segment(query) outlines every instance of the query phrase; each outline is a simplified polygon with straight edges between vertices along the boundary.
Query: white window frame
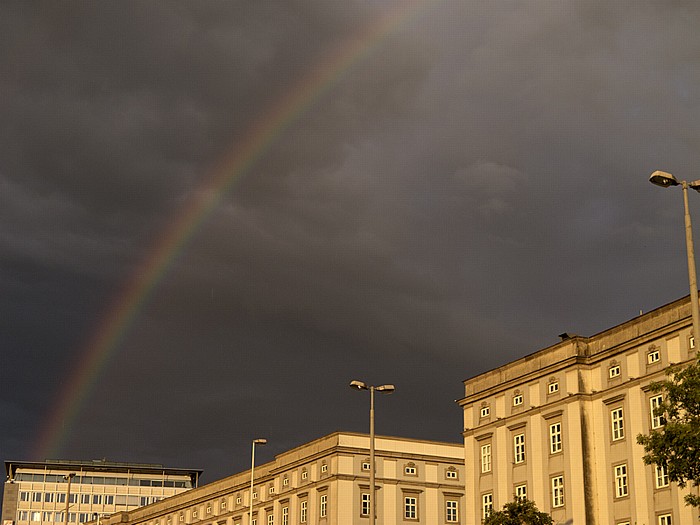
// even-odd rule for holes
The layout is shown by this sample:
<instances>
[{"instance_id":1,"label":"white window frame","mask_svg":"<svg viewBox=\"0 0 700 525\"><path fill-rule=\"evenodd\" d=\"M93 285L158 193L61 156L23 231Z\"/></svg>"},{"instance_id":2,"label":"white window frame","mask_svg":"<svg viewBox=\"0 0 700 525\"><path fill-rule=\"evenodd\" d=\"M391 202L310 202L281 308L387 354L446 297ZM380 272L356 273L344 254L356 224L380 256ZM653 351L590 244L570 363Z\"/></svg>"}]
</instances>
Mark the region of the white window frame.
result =
<instances>
[{"instance_id":1,"label":"white window frame","mask_svg":"<svg viewBox=\"0 0 700 525\"><path fill-rule=\"evenodd\" d=\"M368 471L371 469L371 465L370 462L363 462L361 466L361 469L364 471Z\"/></svg>"},{"instance_id":2,"label":"white window frame","mask_svg":"<svg viewBox=\"0 0 700 525\"><path fill-rule=\"evenodd\" d=\"M445 508L446 522L451 523L457 523L459 520L459 508L457 500L446 500L445 504Z\"/></svg>"},{"instance_id":3,"label":"white window frame","mask_svg":"<svg viewBox=\"0 0 700 525\"><path fill-rule=\"evenodd\" d=\"M670 481L667 467L659 465L655 465L655 487L658 489L667 487L670 485Z\"/></svg>"},{"instance_id":4,"label":"white window frame","mask_svg":"<svg viewBox=\"0 0 700 525\"><path fill-rule=\"evenodd\" d=\"M660 394L655 396L650 397L649 401L650 407L650 425L651 429L657 429L663 427L665 423L665 419L663 415L655 415L655 409L659 407L663 402L663 395Z\"/></svg>"},{"instance_id":5,"label":"white window frame","mask_svg":"<svg viewBox=\"0 0 700 525\"><path fill-rule=\"evenodd\" d=\"M417 469L415 465L405 465L404 469L404 473L405 475L416 476L417 474Z\"/></svg>"},{"instance_id":6,"label":"white window frame","mask_svg":"<svg viewBox=\"0 0 700 525\"><path fill-rule=\"evenodd\" d=\"M319 517L326 517L327 515L328 501L328 495L326 494L321 494L319 500Z\"/></svg>"},{"instance_id":7,"label":"white window frame","mask_svg":"<svg viewBox=\"0 0 700 525\"><path fill-rule=\"evenodd\" d=\"M548 394L554 394L558 392L559 392L559 382L557 381L553 381L548 384Z\"/></svg>"},{"instance_id":8,"label":"white window frame","mask_svg":"<svg viewBox=\"0 0 700 525\"><path fill-rule=\"evenodd\" d=\"M520 501L525 501L527 498L527 485L525 484L520 484L515 486L514 494L515 498L516 499Z\"/></svg>"},{"instance_id":9,"label":"white window frame","mask_svg":"<svg viewBox=\"0 0 700 525\"><path fill-rule=\"evenodd\" d=\"M651 365L659 362L660 360L660 352L657 348L656 350L652 350L647 353L647 365Z\"/></svg>"},{"instance_id":10,"label":"white window frame","mask_svg":"<svg viewBox=\"0 0 700 525\"><path fill-rule=\"evenodd\" d=\"M492 446L490 442L481 446L481 472L484 473L491 472L492 466Z\"/></svg>"},{"instance_id":11,"label":"white window frame","mask_svg":"<svg viewBox=\"0 0 700 525\"><path fill-rule=\"evenodd\" d=\"M519 464L524 463L526 458L525 449L525 433L520 433L513 436L514 456L514 463Z\"/></svg>"},{"instance_id":12,"label":"white window frame","mask_svg":"<svg viewBox=\"0 0 700 525\"><path fill-rule=\"evenodd\" d=\"M289 525L289 506L284 506L286 507L282 507L282 525Z\"/></svg>"},{"instance_id":13,"label":"white window frame","mask_svg":"<svg viewBox=\"0 0 700 525\"><path fill-rule=\"evenodd\" d=\"M611 424L611 433L612 441L618 441L624 439L625 435L624 426L624 412L622 407L618 407L610 410Z\"/></svg>"},{"instance_id":14,"label":"white window frame","mask_svg":"<svg viewBox=\"0 0 700 525\"><path fill-rule=\"evenodd\" d=\"M622 464L614 466L615 492L615 497L618 498L627 497L629 494L628 479L627 464Z\"/></svg>"},{"instance_id":15,"label":"white window frame","mask_svg":"<svg viewBox=\"0 0 700 525\"><path fill-rule=\"evenodd\" d=\"M490 493L482 494L482 521L489 517L492 512L494 507L493 502L493 493L489 492Z\"/></svg>"},{"instance_id":16,"label":"white window frame","mask_svg":"<svg viewBox=\"0 0 700 525\"><path fill-rule=\"evenodd\" d=\"M658 525L673 525L672 522L672 515L669 513L661 515L658 516Z\"/></svg>"},{"instance_id":17,"label":"white window frame","mask_svg":"<svg viewBox=\"0 0 700 525\"><path fill-rule=\"evenodd\" d=\"M487 406L482 406L480 412L480 416L481 418L485 418L490 416L490 406L486 405Z\"/></svg>"},{"instance_id":18,"label":"white window frame","mask_svg":"<svg viewBox=\"0 0 700 525\"><path fill-rule=\"evenodd\" d=\"M416 496L404 496L404 519L409 520L418 520L418 500Z\"/></svg>"},{"instance_id":19,"label":"white window frame","mask_svg":"<svg viewBox=\"0 0 700 525\"><path fill-rule=\"evenodd\" d=\"M609 366L609 379L613 379L620 376L621 374L621 365L617 364Z\"/></svg>"},{"instance_id":20,"label":"white window frame","mask_svg":"<svg viewBox=\"0 0 700 525\"><path fill-rule=\"evenodd\" d=\"M565 506L564 485L564 478L562 475L551 477L552 501L552 508L559 508Z\"/></svg>"},{"instance_id":21,"label":"white window frame","mask_svg":"<svg viewBox=\"0 0 700 525\"><path fill-rule=\"evenodd\" d=\"M458 474L457 470L452 467L450 467L445 471L445 475L446 479L458 479Z\"/></svg>"},{"instance_id":22,"label":"white window frame","mask_svg":"<svg viewBox=\"0 0 700 525\"><path fill-rule=\"evenodd\" d=\"M562 452L562 426L561 422L557 422L550 424L549 428L550 440L550 454L554 454Z\"/></svg>"},{"instance_id":23,"label":"white window frame","mask_svg":"<svg viewBox=\"0 0 700 525\"><path fill-rule=\"evenodd\" d=\"M520 406L524 403L524 398L523 394L517 394L513 396L513 407Z\"/></svg>"},{"instance_id":24,"label":"white window frame","mask_svg":"<svg viewBox=\"0 0 700 525\"><path fill-rule=\"evenodd\" d=\"M267 517L267 524L270 525L274 525L274 515L272 514L268 514Z\"/></svg>"},{"instance_id":25,"label":"white window frame","mask_svg":"<svg viewBox=\"0 0 700 525\"><path fill-rule=\"evenodd\" d=\"M360 511L361 516L369 516L370 510L370 497L371 497L369 493L361 493L361 507Z\"/></svg>"},{"instance_id":26,"label":"white window frame","mask_svg":"<svg viewBox=\"0 0 700 525\"><path fill-rule=\"evenodd\" d=\"M300 523L306 523L307 521L308 509L308 501L303 499L300 503Z\"/></svg>"}]
</instances>

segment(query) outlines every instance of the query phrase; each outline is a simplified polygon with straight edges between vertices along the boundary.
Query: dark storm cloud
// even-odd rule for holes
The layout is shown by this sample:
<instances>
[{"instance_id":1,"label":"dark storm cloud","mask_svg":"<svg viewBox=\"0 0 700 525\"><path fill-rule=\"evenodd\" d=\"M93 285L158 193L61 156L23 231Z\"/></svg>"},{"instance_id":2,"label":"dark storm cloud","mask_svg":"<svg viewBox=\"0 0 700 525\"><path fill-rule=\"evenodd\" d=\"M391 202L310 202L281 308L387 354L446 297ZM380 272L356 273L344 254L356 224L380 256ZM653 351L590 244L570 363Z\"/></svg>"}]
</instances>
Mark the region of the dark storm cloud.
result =
<instances>
[{"instance_id":1,"label":"dark storm cloud","mask_svg":"<svg viewBox=\"0 0 700 525\"><path fill-rule=\"evenodd\" d=\"M453 400L461 396L460 380L556 342L558 332L592 334L686 294L680 192L656 189L645 180L655 168L693 179L699 149L700 11L695 2L445 2L430 3L338 76L337 82L276 138L264 156L231 189L180 254L120 344L60 452L65 457L154 462L205 469L208 481L245 467L250 437L269 437L268 456L336 429L365 430L367 399L345 387L349 379L397 383L396 394L378 400L378 433L459 441L462 420ZM251 126L314 69L395 4L391 2L5 2L0 9L0 274L3 329L3 412L8 418L0 443L6 458L26 458L56 396L65 388L91 333L148 252L234 146L247 138Z\"/></svg>"}]
</instances>

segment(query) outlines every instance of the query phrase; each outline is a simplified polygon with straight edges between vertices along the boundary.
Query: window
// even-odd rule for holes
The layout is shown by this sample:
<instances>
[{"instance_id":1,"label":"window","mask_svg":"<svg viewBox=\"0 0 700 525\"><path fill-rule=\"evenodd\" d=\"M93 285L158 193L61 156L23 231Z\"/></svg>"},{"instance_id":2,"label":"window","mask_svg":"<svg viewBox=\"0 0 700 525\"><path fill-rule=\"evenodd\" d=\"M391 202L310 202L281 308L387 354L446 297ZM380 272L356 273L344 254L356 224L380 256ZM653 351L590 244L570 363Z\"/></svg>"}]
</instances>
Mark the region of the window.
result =
<instances>
[{"instance_id":1,"label":"window","mask_svg":"<svg viewBox=\"0 0 700 525\"><path fill-rule=\"evenodd\" d=\"M559 391L559 383L556 381L554 381L549 383L548 388L548 394L553 394Z\"/></svg>"},{"instance_id":2,"label":"window","mask_svg":"<svg viewBox=\"0 0 700 525\"><path fill-rule=\"evenodd\" d=\"M657 414L657 410L661 407L663 400L663 395L658 395L650 398L650 405L651 427L653 429L657 429L665 425L665 417L661 414Z\"/></svg>"},{"instance_id":3,"label":"window","mask_svg":"<svg viewBox=\"0 0 700 525\"><path fill-rule=\"evenodd\" d=\"M283 479L283 486L288 486L289 484L289 479L286 475Z\"/></svg>"},{"instance_id":4,"label":"window","mask_svg":"<svg viewBox=\"0 0 700 525\"><path fill-rule=\"evenodd\" d=\"M328 472L328 465L324 463L324 464L321 465L321 473L325 473Z\"/></svg>"},{"instance_id":5,"label":"window","mask_svg":"<svg viewBox=\"0 0 700 525\"><path fill-rule=\"evenodd\" d=\"M411 463L408 464L404 466L404 472L406 475L410 475L414 476L417 475L417 470L415 464Z\"/></svg>"},{"instance_id":6,"label":"window","mask_svg":"<svg viewBox=\"0 0 700 525\"><path fill-rule=\"evenodd\" d=\"M552 494L552 507L556 508L564 506L564 480L563 476L558 476L551 478Z\"/></svg>"},{"instance_id":7,"label":"window","mask_svg":"<svg viewBox=\"0 0 700 525\"><path fill-rule=\"evenodd\" d=\"M300 523L306 523L307 519L307 513L308 501L304 500L300 502Z\"/></svg>"},{"instance_id":8,"label":"window","mask_svg":"<svg viewBox=\"0 0 700 525\"><path fill-rule=\"evenodd\" d=\"M487 405L481 407L480 416L481 418L485 418L489 416L490 414L490 407Z\"/></svg>"},{"instance_id":9,"label":"window","mask_svg":"<svg viewBox=\"0 0 700 525\"><path fill-rule=\"evenodd\" d=\"M658 518L658 525L672 525L672 518L671 514L665 514L663 515L659 515Z\"/></svg>"},{"instance_id":10,"label":"window","mask_svg":"<svg viewBox=\"0 0 700 525\"><path fill-rule=\"evenodd\" d=\"M272 514L268 514L267 517L267 524L270 525L274 525L274 515Z\"/></svg>"},{"instance_id":11,"label":"window","mask_svg":"<svg viewBox=\"0 0 700 525\"><path fill-rule=\"evenodd\" d=\"M64 493L58 493L57 496L56 501L57 499L57 503L65 503L66 499L66 494Z\"/></svg>"},{"instance_id":12,"label":"window","mask_svg":"<svg viewBox=\"0 0 700 525\"><path fill-rule=\"evenodd\" d=\"M667 467L660 465L655 465L655 484L656 488L663 488L669 486L669 480L668 471Z\"/></svg>"},{"instance_id":13,"label":"window","mask_svg":"<svg viewBox=\"0 0 700 525\"><path fill-rule=\"evenodd\" d=\"M242 502L242 500L241 496L237 496L236 500L236 504L240 505Z\"/></svg>"},{"instance_id":14,"label":"window","mask_svg":"<svg viewBox=\"0 0 700 525\"><path fill-rule=\"evenodd\" d=\"M301 479L304 480L308 479L308 471L305 469L303 469L301 473Z\"/></svg>"},{"instance_id":15,"label":"window","mask_svg":"<svg viewBox=\"0 0 700 525\"><path fill-rule=\"evenodd\" d=\"M609 371L609 379L612 379L620 376L621 374L621 369L620 365L615 364L615 365L610 366Z\"/></svg>"},{"instance_id":16,"label":"window","mask_svg":"<svg viewBox=\"0 0 700 525\"><path fill-rule=\"evenodd\" d=\"M88 520L89 522L89 517L88 513L79 513L78 516L78 521L81 523L86 523Z\"/></svg>"},{"instance_id":17,"label":"window","mask_svg":"<svg viewBox=\"0 0 700 525\"><path fill-rule=\"evenodd\" d=\"M454 500L446 500L446 521L449 523L458 523L458 501Z\"/></svg>"},{"instance_id":18,"label":"window","mask_svg":"<svg viewBox=\"0 0 700 525\"><path fill-rule=\"evenodd\" d=\"M404 515L405 519L417 519L417 498L412 496L406 496L404 499Z\"/></svg>"},{"instance_id":19,"label":"window","mask_svg":"<svg viewBox=\"0 0 700 525\"><path fill-rule=\"evenodd\" d=\"M448 479L457 479L458 475L457 470L453 467L449 467L446 471L444 476Z\"/></svg>"},{"instance_id":20,"label":"window","mask_svg":"<svg viewBox=\"0 0 700 525\"><path fill-rule=\"evenodd\" d=\"M258 493L257 490L254 490L252 494L252 498L255 499L259 498L258 497Z\"/></svg>"},{"instance_id":21,"label":"window","mask_svg":"<svg viewBox=\"0 0 700 525\"><path fill-rule=\"evenodd\" d=\"M268 489L268 493L270 494L274 494L275 492L274 486L272 485L270 485Z\"/></svg>"},{"instance_id":22,"label":"window","mask_svg":"<svg viewBox=\"0 0 700 525\"><path fill-rule=\"evenodd\" d=\"M282 508L282 525L289 525L289 508L290 507L286 506Z\"/></svg>"},{"instance_id":23,"label":"window","mask_svg":"<svg viewBox=\"0 0 700 525\"><path fill-rule=\"evenodd\" d=\"M103 501L102 496L101 494L94 494L93 497L93 504L102 504ZM87 499L89 500L89 495L84 495L82 496L87 496ZM86 501L88 502L89 504L89 501ZM85 503L87 503L86 502L82 502Z\"/></svg>"},{"instance_id":24,"label":"window","mask_svg":"<svg viewBox=\"0 0 700 525\"><path fill-rule=\"evenodd\" d=\"M198 516L198 512L196 509L192 511L192 516L193 518L197 518ZM254 493L254 497L256 494L257 493Z\"/></svg>"},{"instance_id":25,"label":"window","mask_svg":"<svg viewBox=\"0 0 700 525\"><path fill-rule=\"evenodd\" d=\"M482 518L484 520L490 516L493 510L493 493L482 494Z\"/></svg>"},{"instance_id":26,"label":"window","mask_svg":"<svg viewBox=\"0 0 700 525\"><path fill-rule=\"evenodd\" d=\"M28 502L30 499L30 493L26 491L20 491L19 493L19 497L20 501L24 502Z\"/></svg>"},{"instance_id":27,"label":"window","mask_svg":"<svg viewBox=\"0 0 700 525\"><path fill-rule=\"evenodd\" d=\"M523 501L527 499L527 487L524 483L515 487L515 499L520 500L518 501Z\"/></svg>"},{"instance_id":28,"label":"window","mask_svg":"<svg viewBox=\"0 0 700 525\"><path fill-rule=\"evenodd\" d=\"M226 500L222 500L220 503L220 509L225 510L227 508L227 504Z\"/></svg>"},{"instance_id":29,"label":"window","mask_svg":"<svg viewBox=\"0 0 700 525\"><path fill-rule=\"evenodd\" d=\"M562 435L561 422L556 422L558 423L551 424L549 428L550 438L550 453L554 454L562 451Z\"/></svg>"},{"instance_id":30,"label":"window","mask_svg":"<svg viewBox=\"0 0 700 525\"><path fill-rule=\"evenodd\" d=\"M366 516L370 515L370 494L368 493L362 493L361 496L361 515Z\"/></svg>"},{"instance_id":31,"label":"window","mask_svg":"<svg viewBox=\"0 0 700 525\"><path fill-rule=\"evenodd\" d=\"M483 473L490 472L492 467L491 466L491 444L486 444L481 446L481 472Z\"/></svg>"},{"instance_id":32,"label":"window","mask_svg":"<svg viewBox=\"0 0 700 525\"><path fill-rule=\"evenodd\" d=\"M42 500L42 493L40 492L33 492L32 495L32 502L41 502Z\"/></svg>"},{"instance_id":33,"label":"window","mask_svg":"<svg viewBox=\"0 0 700 525\"><path fill-rule=\"evenodd\" d=\"M628 487L627 468L626 464L614 466L615 488L615 495L617 498L624 497L628 495Z\"/></svg>"},{"instance_id":34,"label":"window","mask_svg":"<svg viewBox=\"0 0 700 525\"><path fill-rule=\"evenodd\" d=\"M211 514L212 509L211 506L207 506L206 510L206 514Z\"/></svg>"},{"instance_id":35,"label":"window","mask_svg":"<svg viewBox=\"0 0 700 525\"><path fill-rule=\"evenodd\" d=\"M660 361L660 354L659 350L653 350L648 352L647 357L647 364L649 364L650 365Z\"/></svg>"},{"instance_id":36,"label":"window","mask_svg":"<svg viewBox=\"0 0 700 525\"><path fill-rule=\"evenodd\" d=\"M523 395L521 394L517 394L513 396L513 406L521 406L523 403Z\"/></svg>"},{"instance_id":37,"label":"window","mask_svg":"<svg viewBox=\"0 0 700 525\"><path fill-rule=\"evenodd\" d=\"M320 497L320 501L319 514L320 517L326 517L327 515L328 501L328 495L323 493Z\"/></svg>"},{"instance_id":38,"label":"window","mask_svg":"<svg viewBox=\"0 0 700 525\"><path fill-rule=\"evenodd\" d=\"M370 462L368 461L362 463L362 470L365 471L369 471L371 467Z\"/></svg>"},{"instance_id":39,"label":"window","mask_svg":"<svg viewBox=\"0 0 700 525\"><path fill-rule=\"evenodd\" d=\"M63 523L65 519L65 513L63 512L55 512L54 518L56 523Z\"/></svg>"},{"instance_id":40,"label":"window","mask_svg":"<svg viewBox=\"0 0 700 525\"><path fill-rule=\"evenodd\" d=\"M695 348L695 341L693 336L690 336L688 341L689 343L689 347L691 350Z\"/></svg>"},{"instance_id":41,"label":"window","mask_svg":"<svg viewBox=\"0 0 700 525\"><path fill-rule=\"evenodd\" d=\"M50 522L53 521L53 512L49 512L45 511L42 514L42 521L46 522ZM83 521L89 521L86 519L84 520L80 520Z\"/></svg>"},{"instance_id":42,"label":"window","mask_svg":"<svg viewBox=\"0 0 700 525\"><path fill-rule=\"evenodd\" d=\"M623 409L621 408L618 408L611 410L611 421L612 439L613 441L620 440L624 438L624 432Z\"/></svg>"},{"instance_id":43,"label":"window","mask_svg":"<svg viewBox=\"0 0 700 525\"><path fill-rule=\"evenodd\" d=\"M525 434L521 433L514 436L514 463L523 463L525 460Z\"/></svg>"},{"instance_id":44,"label":"window","mask_svg":"<svg viewBox=\"0 0 700 525\"><path fill-rule=\"evenodd\" d=\"M107 505L113 505L114 503L114 495L104 495L104 504Z\"/></svg>"}]
</instances>

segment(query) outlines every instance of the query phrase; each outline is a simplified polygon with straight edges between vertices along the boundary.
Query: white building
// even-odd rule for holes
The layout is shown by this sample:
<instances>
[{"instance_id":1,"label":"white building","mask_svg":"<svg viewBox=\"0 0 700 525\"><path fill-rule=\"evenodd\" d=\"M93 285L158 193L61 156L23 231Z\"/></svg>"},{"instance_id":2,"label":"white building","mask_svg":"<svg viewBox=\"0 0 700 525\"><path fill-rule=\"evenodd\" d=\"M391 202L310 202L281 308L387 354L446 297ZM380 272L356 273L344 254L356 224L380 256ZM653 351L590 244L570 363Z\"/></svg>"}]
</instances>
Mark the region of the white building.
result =
<instances>
[{"instance_id":1,"label":"white building","mask_svg":"<svg viewBox=\"0 0 700 525\"><path fill-rule=\"evenodd\" d=\"M585 337L563 334L559 343L465 381L465 397L458 402L464 411L464 431L467 508L465 525L477 525L491 510L498 510L516 496L534 500L540 510L551 513L556 523L573 525L698 525L698 510L684 506L684 492L669 482L665 471L643 463L644 450L636 441L636 436L663 425L663 420L651 412L661 398L649 390L650 382L663 379L668 365L692 363L697 357L691 330L689 298L686 297L593 336Z\"/></svg>"},{"instance_id":2,"label":"white building","mask_svg":"<svg viewBox=\"0 0 700 525\"><path fill-rule=\"evenodd\" d=\"M68 506L68 523L84 523L93 520L97 517L129 510L184 492L197 486L202 470L192 470L165 468L159 465L115 463L101 460L85 462L57 460L48 460L43 462L5 461L5 467L7 479L4 485L2 513L3 525L51 525L64 523L67 504ZM70 494L68 494L68 478L71 474Z\"/></svg>"},{"instance_id":3,"label":"white building","mask_svg":"<svg viewBox=\"0 0 700 525\"><path fill-rule=\"evenodd\" d=\"M352 525L369 523L369 436L362 434L337 432L277 455L273 461L256 467L253 495L253 525L289 525L306 524L331 525ZM377 524L386 525L465 523L464 465L464 446L460 443L447 443L377 436L376 443ZM250 474L248 470L139 509L115 515L102 521L102 525L249 525L248 512L251 499L250 488Z\"/></svg>"}]
</instances>

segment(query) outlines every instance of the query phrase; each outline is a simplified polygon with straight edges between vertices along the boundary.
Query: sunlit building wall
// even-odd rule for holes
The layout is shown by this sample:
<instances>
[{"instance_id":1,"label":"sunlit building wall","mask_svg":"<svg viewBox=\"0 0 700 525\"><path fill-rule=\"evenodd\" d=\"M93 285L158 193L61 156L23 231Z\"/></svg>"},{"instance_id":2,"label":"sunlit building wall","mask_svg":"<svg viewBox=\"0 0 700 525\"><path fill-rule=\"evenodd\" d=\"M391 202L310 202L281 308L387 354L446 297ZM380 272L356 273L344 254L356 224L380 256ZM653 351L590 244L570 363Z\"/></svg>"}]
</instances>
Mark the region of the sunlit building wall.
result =
<instances>
[{"instance_id":1,"label":"sunlit building wall","mask_svg":"<svg viewBox=\"0 0 700 525\"><path fill-rule=\"evenodd\" d=\"M649 390L650 383L664 378L668 365L689 363L697 358L692 337L689 300L684 298L591 337L561 334L559 343L465 381L465 397L458 402L464 411L464 432L467 506L475 511L466 514L465 525L477 525L489 513L519 496L534 500L539 509L551 513L556 523L575 525L690 525L699 523L697 510L685 506L683 498L689 489L682 490L669 482L665 472L642 461L643 449L636 441L636 436L663 425L663 420L651 412L660 398Z\"/></svg>"}]
</instances>

